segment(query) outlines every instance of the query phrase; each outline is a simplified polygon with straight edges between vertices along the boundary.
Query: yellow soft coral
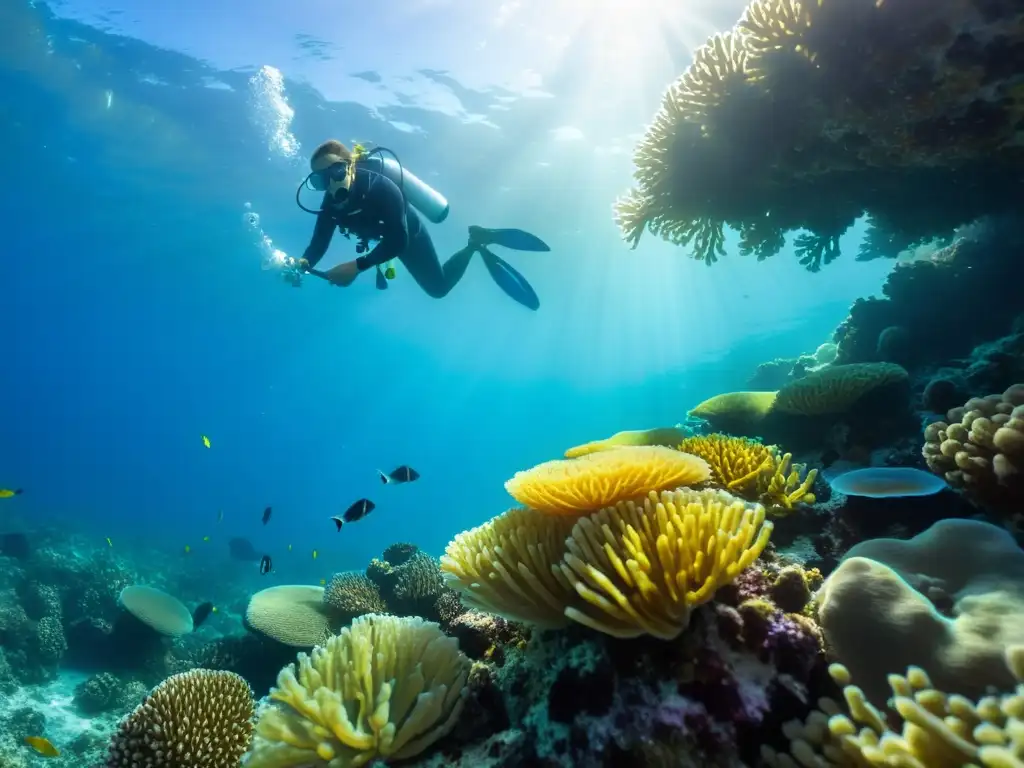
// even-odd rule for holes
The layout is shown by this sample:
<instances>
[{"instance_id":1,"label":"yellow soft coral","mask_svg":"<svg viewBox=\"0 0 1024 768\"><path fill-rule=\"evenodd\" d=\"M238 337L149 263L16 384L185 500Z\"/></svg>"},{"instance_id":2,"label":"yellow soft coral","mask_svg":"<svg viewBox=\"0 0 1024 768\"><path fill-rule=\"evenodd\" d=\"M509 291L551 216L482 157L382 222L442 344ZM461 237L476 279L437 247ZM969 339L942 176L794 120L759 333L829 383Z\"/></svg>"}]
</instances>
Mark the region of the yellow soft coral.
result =
<instances>
[{"instance_id":1,"label":"yellow soft coral","mask_svg":"<svg viewBox=\"0 0 1024 768\"><path fill-rule=\"evenodd\" d=\"M274 704L261 711L247 768L290 768L296 766L324 766L346 768L366 765L377 758L400 760L417 755L453 728L463 707L470 662L459 650L457 641L444 635L438 625L421 619L370 614L359 618L310 654L300 653L297 664L284 668L269 696Z\"/></svg>"},{"instance_id":2,"label":"yellow soft coral","mask_svg":"<svg viewBox=\"0 0 1024 768\"><path fill-rule=\"evenodd\" d=\"M686 432L678 427L662 427L643 430L620 431L605 439L594 441L570 448L564 454L565 458L576 458L592 453L618 447L631 446L655 446L676 447L686 436Z\"/></svg>"},{"instance_id":3,"label":"yellow soft coral","mask_svg":"<svg viewBox=\"0 0 1024 768\"><path fill-rule=\"evenodd\" d=\"M774 411L790 415L809 416L846 413L856 402L869 393L882 387L907 382L909 375L906 370L898 365L890 363L862 363L830 366L810 373L805 377L790 382L779 391L773 406Z\"/></svg>"},{"instance_id":4,"label":"yellow soft coral","mask_svg":"<svg viewBox=\"0 0 1024 768\"><path fill-rule=\"evenodd\" d=\"M936 422L926 427L923 454L930 469L943 477L952 486L962 489L973 498L1003 510L1016 510L1024 496L1024 384L1015 384L999 395L971 399L962 407L953 409L947 414L948 422Z\"/></svg>"},{"instance_id":5,"label":"yellow soft coral","mask_svg":"<svg viewBox=\"0 0 1024 768\"><path fill-rule=\"evenodd\" d=\"M500 615L511 620L526 622L544 628L558 628L569 624L563 610L572 598L572 588L554 567L565 553L565 540L572 529L573 518L547 515L528 509L512 509L479 526L459 534L449 543L441 560L441 570L448 585L461 592L463 603L472 608Z\"/></svg>"},{"instance_id":6,"label":"yellow soft coral","mask_svg":"<svg viewBox=\"0 0 1024 768\"><path fill-rule=\"evenodd\" d=\"M522 505L551 514L577 515L597 510L621 501L642 497L650 492L698 484L708 479L711 471L702 459L661 446L621 447L586 455L576 459L549 461L517 474L505 484L507 492Z\"/></svg>"},{"instance_id":7,"label":"yellow soft coral","mask_svg":"<svg viewBox=\"0 0 1024 768\"><path fill-rule=\"evenodd\" d=\"M797 504L814 504L815 496L810 492L817 475L817 469L804 474L805 466L792 464L792 454L780 455L776 446L766 446L753 440L717 434L687 438L678 445L678 450L700 457L706 461L711 469L711 481L748 500L761 502L772 515L784 515L792 511Z\"/></svg>"},{"instance_id":8,"label":"yellow soft coral","mask_svg":"<svg viewBox=\"0 0 1024 768\"><path fill-rule=\"evenodd\" d=\"M862 768L868 766L898 766L902 768L963 768L967 766L984 766L988 768L1020 768L1024 763L1024 684L1009 694L987 696L975 702L964 697L936 691L924 669L910 666L905 675L890 675L889 682L893 696L889 713L875 707L852 681L848 670L840 664L834 664L828 669L836 683L842 687L846 711L832 699L820 699L818 708L804 722L792 721L783 726L783 732L790 741L790 753L781 754L766 746L761 748L764 761L770 768L796 768L801 765L821 768ZM1024 646L1015 646L1007 652L1007 664L1019 679L1024 670ZM888 726L889 717L897 714L904 723L899 733Z\"/></svg>"},{"instance_id":9,"label":"yellow soft coral","mask_svg":"<svg viewBox=\"0 0 1024 768\"><path fill-rule=\"evenodd\" d=\"M652 494L641 503L625 502L577 521L567 542L568 551L559 569L584 601L565 610L570 619L615 637L633 637L645 634L669 640L679 635L688 624L692 608L710 600L718 588L733 581L738 574L752 564L767 544L773 525L765 520L765 509L759 505L750 506L722 491L680 491Z\"/></svg>"}]
</instances>

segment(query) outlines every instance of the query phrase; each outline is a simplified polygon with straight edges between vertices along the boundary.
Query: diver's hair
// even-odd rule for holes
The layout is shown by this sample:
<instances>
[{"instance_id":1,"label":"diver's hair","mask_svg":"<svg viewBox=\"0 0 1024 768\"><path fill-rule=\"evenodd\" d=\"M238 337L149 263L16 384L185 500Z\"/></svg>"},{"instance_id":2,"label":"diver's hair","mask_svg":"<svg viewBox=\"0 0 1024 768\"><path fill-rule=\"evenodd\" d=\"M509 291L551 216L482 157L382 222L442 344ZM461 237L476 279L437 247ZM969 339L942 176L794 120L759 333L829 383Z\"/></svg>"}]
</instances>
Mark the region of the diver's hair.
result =
<instances>
[{"instance_id":1,"label":"diver's hair","mask_svg":"<svg viewBox=\"0 0 1024 768\"><path fill-rule=\"evenodd\" d=\"M317 147L314 151L310 159L310 163L311 167L315 166L317 161L326 155L335 155L339 157L343 160L349 160L351 157L351 151L342 143L335 139L329 139Z\"/></svg>"}]
</instances>

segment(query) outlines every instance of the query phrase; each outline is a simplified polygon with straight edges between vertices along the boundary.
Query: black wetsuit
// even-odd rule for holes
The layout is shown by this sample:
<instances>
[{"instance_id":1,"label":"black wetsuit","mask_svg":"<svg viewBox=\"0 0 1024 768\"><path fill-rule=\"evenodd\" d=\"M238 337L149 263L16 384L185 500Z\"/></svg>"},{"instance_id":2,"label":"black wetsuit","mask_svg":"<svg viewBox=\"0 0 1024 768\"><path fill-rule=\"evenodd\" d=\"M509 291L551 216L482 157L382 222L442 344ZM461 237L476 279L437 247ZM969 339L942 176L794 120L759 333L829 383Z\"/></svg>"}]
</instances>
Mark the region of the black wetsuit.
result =
<instances>
[{"instance_id":1,"label":"black wetsuit","mask_svg":"<svg viewBox=\"0 0 1024 768\"><path fill-rule=\"evenodd\" d=\"M394 258L399 258L410 274L426 293L435 298L445 297L464 274L476 247L470 244L441 265L430 236L416 211L407 204L399 187L387 177L357 166L355 177L345 203L337 207L329 193L325 194L310 243L303 256L312 268L325 256L336 228L346 235L377 243L370 251L355 258L359 271L372 269Z\"/></svg>"}]
</instances>

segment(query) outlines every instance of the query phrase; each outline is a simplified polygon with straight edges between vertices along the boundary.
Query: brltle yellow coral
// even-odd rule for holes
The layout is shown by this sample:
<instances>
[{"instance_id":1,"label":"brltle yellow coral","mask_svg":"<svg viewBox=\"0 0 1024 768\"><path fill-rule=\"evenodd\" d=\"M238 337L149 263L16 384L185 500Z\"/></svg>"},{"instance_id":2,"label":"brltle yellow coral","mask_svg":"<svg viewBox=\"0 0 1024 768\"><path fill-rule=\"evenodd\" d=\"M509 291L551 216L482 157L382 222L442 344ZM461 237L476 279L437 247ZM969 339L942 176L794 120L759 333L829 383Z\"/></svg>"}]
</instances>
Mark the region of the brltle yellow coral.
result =
<instances>
[{"instance_id":1,"label":"brltle yellow coral","mask_svg":"<svg viewBox=\"0 0 1024 768\"><path fill-rule=\"evenodd\" d=\"M789 514L798 504L814 504L815 497L811 491L818 471L812 470L804 475L805 466L792 464L791 454L779 455L776 446L766 446L753 440L716 434L686 438L678 447L680 451L698 456L706 461L711 469L711 482L722 486L727 490L749 501L757 501L764 505L770 514L779 515Z\"/></svg>"},{"instance_id":2,"label":"brltle yellow coral","mask_svg":"<svg viewBox=\"0 0 1024 768\"><path fill-rule=\"evenodd\" d=\"M309 655L300 652L297 664L283 668L269 697L274 703L261 711L247 768L280 768L324 766L335 768L363 766L378 758L398 760L415 756L451 730L462 711L470 662L459 650L457 641L444 635L438 625L418 619L371 614L359 618Z\"/></svg>"},{"instance_id":3,"label":"brltle yellow coral","mask_svg":"<svg viewBox=\"0 0 1024 768\"><path fill-rule=\"evenodd\" d=\"M506 491L522 505L551 514L578 515L592 512L624 500L640 498L650 492L698 484L708 479L711 471L702 459L661 446L637 446L616 448L589 454L576 459L549 461L517 474L506 483Z\"/></svg>"},{"instance_id":4,"label":"brltle yellow coral","mask_svg":"<svg viewBox=\"0 0 1024 768\"><path fill-rule=\"evenodd\" d=\"M558 567L566 580L570 582L584 602L566 607L568 618L615 637L634 637L645 634L669 640L679 635L688 624L692 608L710 600L718 588L733 581L738 574L752 564L767 544L773 525L765 520L765 509L759 505L749 506L724 491L680 491L652 494L641 503L624 502L577 521L568 540L566 557Z\"/></svg>"}]
</instances>

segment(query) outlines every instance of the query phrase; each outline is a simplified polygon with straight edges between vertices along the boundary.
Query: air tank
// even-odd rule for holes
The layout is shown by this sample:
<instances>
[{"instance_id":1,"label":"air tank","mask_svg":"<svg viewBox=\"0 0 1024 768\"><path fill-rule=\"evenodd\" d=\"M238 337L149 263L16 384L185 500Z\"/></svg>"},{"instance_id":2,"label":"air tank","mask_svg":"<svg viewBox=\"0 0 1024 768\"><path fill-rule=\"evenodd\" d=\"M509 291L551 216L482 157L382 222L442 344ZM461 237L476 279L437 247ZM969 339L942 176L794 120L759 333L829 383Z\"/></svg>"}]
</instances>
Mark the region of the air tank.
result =
<instances>
[{"instance_id":1,"label":"air tank","mask_svg":"<svg viewBox=\"0 0 1024 768\"><path fill-rule=\"evenodd\" d=\"M373 153L362 159L358 163L367 169L383 174L401 188L408 203L433 223L439 224L447 218L450 208L449 203L445 197L390 156L384 156L380 153Z\"/></svg>"}]
</instances>

